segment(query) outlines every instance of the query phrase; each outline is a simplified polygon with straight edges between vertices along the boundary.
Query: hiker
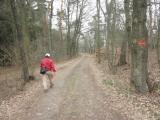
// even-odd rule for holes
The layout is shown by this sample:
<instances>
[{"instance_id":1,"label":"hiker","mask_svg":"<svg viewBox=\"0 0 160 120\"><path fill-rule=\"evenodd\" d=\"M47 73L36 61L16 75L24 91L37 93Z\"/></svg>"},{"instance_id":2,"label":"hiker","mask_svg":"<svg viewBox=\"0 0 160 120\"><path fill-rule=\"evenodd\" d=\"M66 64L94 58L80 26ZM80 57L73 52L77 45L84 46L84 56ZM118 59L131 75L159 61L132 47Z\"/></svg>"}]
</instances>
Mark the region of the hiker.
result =
<instances>
[{"instance_id":1,"label":"hiker","mask_svg":"<svg viewBox=\"0 0 160 120\"><path fill-rule=\"evenodd\" d=\"M50 88L52 88L54 84L53 81L53 79L55 75L56 69L55 68L55 64L53 60L52 61L51 57L49 53L46 53L45 56L41 61L40 65L41 69L40 70L40 74L42 75L42 79L44 90L45 91L47 91L48 87L47 82L48 84L48 80L49 80L50 86Z\"/></svg>"}]
</instances>

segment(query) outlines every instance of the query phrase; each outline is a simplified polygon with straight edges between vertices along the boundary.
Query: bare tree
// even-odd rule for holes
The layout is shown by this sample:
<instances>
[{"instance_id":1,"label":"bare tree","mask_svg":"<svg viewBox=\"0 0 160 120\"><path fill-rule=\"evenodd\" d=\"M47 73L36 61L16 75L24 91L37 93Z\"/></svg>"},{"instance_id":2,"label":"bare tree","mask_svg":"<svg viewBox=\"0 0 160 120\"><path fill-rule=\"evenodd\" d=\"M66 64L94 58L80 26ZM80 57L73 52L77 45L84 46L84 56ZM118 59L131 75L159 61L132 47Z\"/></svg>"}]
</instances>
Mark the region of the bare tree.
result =
<instances>
[{"instance_id":1,"label":"bare tree","mask_svg":"<svg viewBox=\"0 0 160 120\"><path fill-rule=\"evenodd\" d=\"M71 8L71 4L70 0L67 0L67 18L66 22L67 28L67 54L70 58L71 56L70 48L71 46L71 30L70 17L70 8L71 10L70 6Z\"/></svg>"},{"instance_id":2,"label":"bare tree","mask_svg":"<svg viewBox=\"0 0 160 120\"><path fill-rule=\"evenodd\" d=\"M153 35L153 30L152 26L153 18L152 20L153 16L153 13L152 9L151 0L148 0L149 8L149 21L148 32L149 30L148 39L149 45L153 46L152 45Z\"/></svg>"},{"instance_id":3,"label":"bare tree","mask_svg":"<svg viewBox=\"0 0 160 120\"><path fill-rule=\"evenodd\" d=\"M108 61L108 65L113 74L115 74L117 69L115 61L116 59L116 43L115 45L116 39L116 12L117 14L116 10L117 10L116 4L116 0L111 0L109 4L108 16L107 23L107 51Z\"/></svg>"},{"instance_id":4,"label":"bare tree","mask_svg":"<svg viewBox=\"0 0 160 120\"><path fill-rule=\"evenodd\" d=\"M131 34L130 36L131 32L131 21L130 10L131 12L130 7L130 0L124 0L124 7L126 20L125 27L125 37L122 43L121 49L121 53L118 65L123 65L127 64L126 57L126 56L127 50L126 52L127 48L127 42L130 41L131 37L130 38Z\"/></svg>"},{"instance_id":5,"label":"bare tree","mask_svg":"<svg viewBox=\"0 0 160 120\"><path fill-rule=\"evenodd\" d=\"M96 0L97 11L97 15L96 19L97 23L96 34L96 44L97 48L96 46L97 51L98 63L101 63L100 48L100 0Z\"/></svg>"},{"instance_id":6,"label":"bare tree","mask_svg":"<svg viewBox=\"0 0 160 120\"><path fill-rule=\"evenodd\" d=\"M24 1L21 0L17 2L17 3L16 2L15 0L10 0L10 3L11 7L14 20L15 27L17 32L18 45L20 54L20 58L22 67L23 77L26 83L29 79L29 73L27 60L26 55L24 44L24 38L22 24L22 17L23 15L22 10L24 6ZM17 4L18 6L17 8L16 5ZM18 12L19 10L19 14Z\"/></svg>"},{"instance_id":7,"label":"bare tree","mask_svg":"<svg viewBox=\"0 0 160 120\"><path fill-rule=\"evenodd\" d=\"M49 12L50 16L49 14L50 19L49 23L49 27L50 41L50 48L52 52L54 48L53 45L53 41L52 30L52 26L53 12L53 6L54 0L51 0L50 3L49 7L50 9L50 14Z\"/></svg>"},{"instance_id":8,"label":"bare tree","mask_svg":"<svg viewBox=\"0 0 160 120\"><path fill-rule=\"evenodd\" d=\"M159 67L160 69L160 12L159 12L158 21L158 27L157 40L157 55ZM160 4L159 6L159 11L160 11Z\"/></svg>"},{"instance_id":9,"label":"bare tree","mask_svg":"<svg viewBox=\"0 0 160 120\"><path fill-rule=\"evenodd\" d=\"M78 51L78 43L81 33L82 21L84 13L84 9L86 5L86 1L88 0L81 0L83 1L77 0L73 1L67 0L67 23L66 21L67 27L67 54L69 57L73 57L73 56L77 55ZM72 12L76 9L75 15L76 13L76 19L74 20L72 20L73 17L72 16L74 12ZM72 6L72 10L71 8Z\"/></svg>"}]
</instances>

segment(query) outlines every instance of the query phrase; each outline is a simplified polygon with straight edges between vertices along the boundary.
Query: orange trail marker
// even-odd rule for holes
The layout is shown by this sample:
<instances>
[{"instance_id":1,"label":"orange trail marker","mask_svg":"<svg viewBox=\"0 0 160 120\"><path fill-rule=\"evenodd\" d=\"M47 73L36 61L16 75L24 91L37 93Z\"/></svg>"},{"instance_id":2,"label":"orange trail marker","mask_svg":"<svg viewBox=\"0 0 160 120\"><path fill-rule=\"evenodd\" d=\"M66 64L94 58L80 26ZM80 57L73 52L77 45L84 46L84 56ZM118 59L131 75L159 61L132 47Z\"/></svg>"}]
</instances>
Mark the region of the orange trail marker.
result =
<instances>
[{"instance_id":1,"label":"orange trail marker","mask_svg":"<svg viewBox=\"0 0 160 120\"><path fill-rule=\"evenodd\" d=\"M145 48L143 47L147 47L146 41L143 39L141 39L137 41L137 45L140 45L138 46Z\"/></svg>"}]
</instances>

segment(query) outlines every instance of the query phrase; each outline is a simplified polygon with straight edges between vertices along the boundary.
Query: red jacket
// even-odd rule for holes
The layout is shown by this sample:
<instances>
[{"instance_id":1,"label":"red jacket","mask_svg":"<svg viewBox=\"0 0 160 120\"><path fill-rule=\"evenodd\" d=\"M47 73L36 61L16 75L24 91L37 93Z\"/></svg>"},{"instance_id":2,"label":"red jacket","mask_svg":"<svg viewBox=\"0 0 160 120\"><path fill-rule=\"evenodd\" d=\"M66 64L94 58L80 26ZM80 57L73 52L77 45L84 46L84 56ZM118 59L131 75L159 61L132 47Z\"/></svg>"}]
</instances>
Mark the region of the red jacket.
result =
<instances>
[{"instance_id":1,"label":"red jacket","mask_svg":"<svg viewBox=\"0 0 160 120\"><path fill-rule=\"evenodd\" d=\"M54 61L50 58L46 57L42 59L40 65L41 68L45 68L47 71L51 71L56 72L55 65Z\"/></svg>"}]
</instances>

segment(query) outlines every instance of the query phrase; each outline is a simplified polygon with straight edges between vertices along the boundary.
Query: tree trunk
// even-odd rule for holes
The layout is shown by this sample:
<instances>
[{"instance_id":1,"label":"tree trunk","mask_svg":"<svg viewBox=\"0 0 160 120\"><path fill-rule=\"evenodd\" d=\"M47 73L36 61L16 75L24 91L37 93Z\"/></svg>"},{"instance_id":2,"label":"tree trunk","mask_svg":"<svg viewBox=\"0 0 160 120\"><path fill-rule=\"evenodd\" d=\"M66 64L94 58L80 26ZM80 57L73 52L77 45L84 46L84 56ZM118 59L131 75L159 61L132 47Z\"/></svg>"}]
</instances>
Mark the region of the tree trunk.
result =
<instances>
[{"instance_id":1,"label":"tree trunk","mask_svg":"<svg viewBox=\"0 0 160 120\"><path fill-rule=\"evenodd\" d=\"M116 39L116 34L115 36L116 30L116 12L117 14L116 9L117 9L116 6L116 2L115 0L111 0L110 3L108 12L107 27L107 41L108 41L107 45L107 49L108 63L109 69L111 70L112 74L115 74L117 70L116 59L115 61L116 57L116 43L115 45Z\"/></svg>"},{"instance_id":2,"label":"tree trunk","mask_svg":"<svg viewBox=\"0 0 160 120\"><path fill-rule=\"evenodd\" d=\"M122 43L121 49L121 53L118 65L123 65L127 64L126 57L127 43L129 39L130 41L130 34L131 30L129 29L131 29L130 24L131 24L130 19L130 6L129 8L130 4L130 0L124 0L124 4L125 14L126 19L125 28L125 35L126 33L125 38Z\"/></svg>"},{"instance_id":3,"label":"tree trunk","mask_svg":"<svg viewBox=\"0 0 160 120\"><path fill-rule=\"evenodd\" d=\"M67 56L70 57L71 57L71 36L70 23L70 0L67 0L68 5L67 6L67 23L66 21L67 25Z\"/></svg>"},{"instance_id":4,"label":"tree trunk","mask_svg":"<svg viewBox=\"0 0 160 120\"><path fill-rule=\"evenodd\" d=\"M61 50L59 51L61 56L60 55L61 59L64 55L64 49L63 48L64 44L63 35L62 22L64 13L63 8L63 2L65 1L61 0L61 4L60 17L59 25L60 37L60 42L62 47L58 50Z\"/></svg>"},{"instance_id":5,"label":"tree trunk","mask_svg":"<svg viewBox=\"0 0 160 120\"><path fill-rule=\"evenodd\" d=\"M147 0L133 0L133 16L132 14L133 19L132 24L133 28L132 33L131 50L131 60L132 58L131 65L132 63L131 70L131 78L134 84L137 91L143 93L149 92L147 83L148 79L148 65L147 67L148 59L148 45L147 47L148 40L148 36L146 25L146 14L147 4Z\"/></svg>"},{"instance_id":6,"label":"tree trunk","mask_svg":"<svg viewBox=\"0 0 160 120\"><path fill-rule=\"evenodd\" d=\"M50 7L51 5L50 18L49 25L49 29L50 41L50 45L51 53L53 53L53 49L54 49L53 45L53 41L52 30L52 25L53 11L53 4L54 0L51 0Z\"/></svg>"},{"instance_id":7,"label":"tree trunk","mask_svg":"<svg viewBox=\"0 0 160 120\"><path fill-rule=\"evenodd\" d=\"M97 0L97 22L96 35L96 39L97 51L98 63L101 63L100 48L100 0Z\"/></svg>"},{"instance_id":8,"label":"tree trunk","mask_svg":"<svg viewBox=\"0 0 160 120\"><path fill-rule=\"evenodd\" d=\"M153 40L152 34L153 36L152 24L153 20L152 19L152 9L151 0L148 0L149 3L147 4L150 4L149 9L149 28L148 26L149 32L148 39L149 47L150 45L152 49L153 46L152 44Z\"/></svg>"},{"instance_id":9,"label":"tree trunk","mask_svg":"<svg viewBox=\"0 0 160 120\"><path fill-rule=\"evenodd\" d=\"M121 51L120 58L118 64L119 66L127 64L126 57L127 43L127 39L126 38L128 37L124 38L123 43L122 41Z\"/></svg>"},{"instance_id":10,"label":"tree trunk","mask_svg":"<svg viewBox=\"0 0 160 120\"><path fill-rule=\"evenodd\" d=\"M106 58L109 60L110 57L108 56L110 55L109 52L109 45L110 41L111 29L110 28L111 24L110 26L111 20L111 7L112 3L110 2L109 6L108 4L108 0L106 0L105 5L106 5L107 17L106 22L107 20L106 24L107 24L106 30L107 28L106 33L107 31L106 35L107 33L106 46Z\"/></svg>"},{"instance_id":11,"label":"tree trunk","mask_svg":"<svg viewBox=\"0 0 160 120\"><path fill-rule=\"evenodd\" d=\"M157 55L159 67L160 69L160 12L159 14L158 18L159 16L158 21L158 30L157 43ZM159 5L159 9L160 11L160 7Z\"/></svg>"},{"instance_id":12,"label":"tree trunk","mask_svg":"<svg viewBox=\"0 0 160 120\"><path fill-rule=\"evenodd\" d=\"M20 53L20 58L22 67L23 77L25 82L27 82L29 79L29 73L27 60L25 51L24 46L24 38L23 34L22 21L20 16L22 15L22 11L20 9L19 12L20 12L18 15L16 4L14 0L10 0L10 3L13 16L14 20L15 27L17 32L18 46Z\"/></svg>"},{"instance_id":13,"label":"tree trunk","mask_svg":"<svg viewBox=\"0 0 160 120\"><path fill-rule=\"evenodd\" d=\"M111 66L112 74L116 74L117 68L116 64L115 64L116 50L115 41L116 43L116 34L115 36L116 30L116 8L117 10L116 5L116 0L112 0L113 2L113 7L112 5L113 9L112 7L113 13L112 23L111 30L112 34L111 35Z\"/></svg>"},{"instance_id":14,"label":"tree trunk","mask_svg":"<svg viewBox=\"0 0 160 120\"><path fill-rule=\"evenodd\" d=\"M41 46L40 50L41 49L43 54L44 54L43 52L51 52L50 47L51 47L50 44L49 36L50 38L49 33L49 29L50 29L48 25L48 16L47 11L45 5L45 0L37 0L38 11L38 15L40 16L38 16L40 20L40 26L42 27L41 36L41 43L42 41Z\"/></svg>"}]
</instances>

